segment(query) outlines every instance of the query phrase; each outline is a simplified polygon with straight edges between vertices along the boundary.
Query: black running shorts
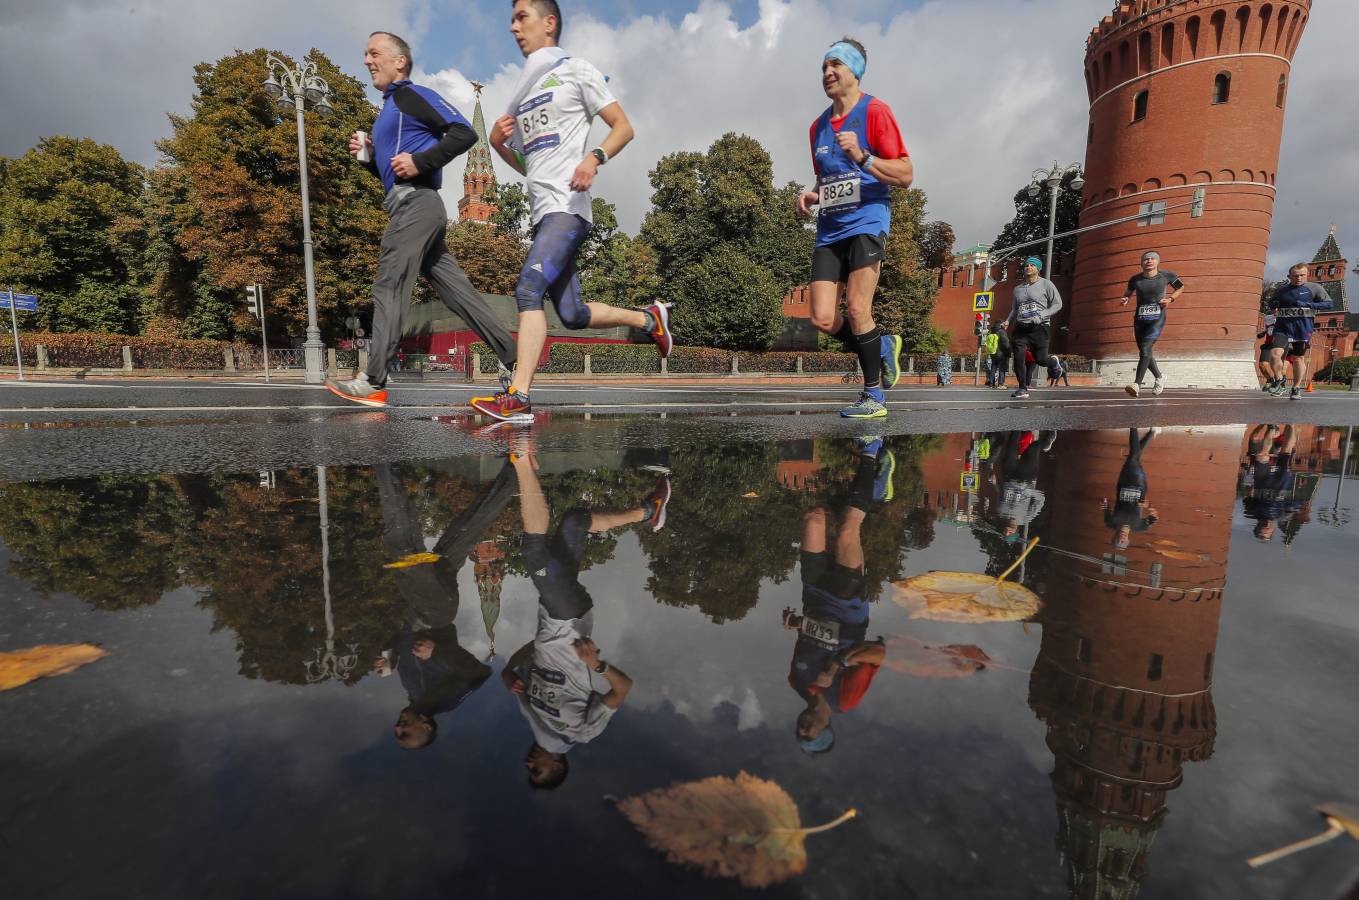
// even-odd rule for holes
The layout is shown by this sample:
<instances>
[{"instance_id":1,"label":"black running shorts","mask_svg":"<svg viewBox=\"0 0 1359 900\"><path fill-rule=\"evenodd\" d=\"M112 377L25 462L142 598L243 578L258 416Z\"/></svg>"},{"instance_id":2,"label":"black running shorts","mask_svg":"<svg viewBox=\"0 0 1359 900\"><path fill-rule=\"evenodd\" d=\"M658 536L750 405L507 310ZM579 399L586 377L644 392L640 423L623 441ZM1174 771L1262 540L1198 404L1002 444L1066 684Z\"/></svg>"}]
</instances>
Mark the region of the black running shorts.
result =
<instances>
[{"instance_id":1,"label":"black running shorts","mask_svg":"<svg viewBox=\"0 0 1359 900\"><path fill-rule=\"evenodd\" d=\"M1293 340L1289 335L1276 332L1271 338L1270 344L1271 348L1284 348L1288 355L1298 357L1305 355L1310 350L1310 341Z\"/></svg>"},{"instance_id":2,"label":"black running shorts","mask_svg":"<svg viewBox=\"0 0 1359 900\"><path fill-rule=\"evenodd\" d=\"M855 235L815 249L812 262L811 281L846 282L852 271L874 265L884 259L886 232L877 235L867 234Z\"/></svg>"}]
</instances>

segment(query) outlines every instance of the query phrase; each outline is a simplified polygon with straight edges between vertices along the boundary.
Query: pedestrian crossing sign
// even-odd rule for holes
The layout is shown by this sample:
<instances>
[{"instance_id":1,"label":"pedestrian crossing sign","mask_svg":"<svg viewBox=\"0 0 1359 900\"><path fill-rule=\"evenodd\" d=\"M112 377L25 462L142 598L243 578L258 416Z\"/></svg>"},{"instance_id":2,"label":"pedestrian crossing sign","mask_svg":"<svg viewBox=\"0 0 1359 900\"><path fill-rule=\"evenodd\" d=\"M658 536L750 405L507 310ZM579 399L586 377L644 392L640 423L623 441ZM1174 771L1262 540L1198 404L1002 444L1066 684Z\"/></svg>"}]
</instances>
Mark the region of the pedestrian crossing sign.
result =
<instances>
[{"instance_id":1,"label":"pedestrian crossing sign","mask_svg":"<svg viewBox=\"0 0 1359 900\"><path fill-rule=\"evenodd\" d=\"M974 493L978 491L979 487L979 477L977 473L971 472L962 472L960 475L960 491Z\"/></svg>"},{"instance_id":2,"label":"pedestrian crossing sign","mask_svg":"<svg viewBox=\"0 0 1359 900\"><path fill-rule=\"evenodd\" d=\"M991 311L993 307L993 292L987 291L974 293L973 299L973 311L978 312Z\"/></svg>"}]
</instances>

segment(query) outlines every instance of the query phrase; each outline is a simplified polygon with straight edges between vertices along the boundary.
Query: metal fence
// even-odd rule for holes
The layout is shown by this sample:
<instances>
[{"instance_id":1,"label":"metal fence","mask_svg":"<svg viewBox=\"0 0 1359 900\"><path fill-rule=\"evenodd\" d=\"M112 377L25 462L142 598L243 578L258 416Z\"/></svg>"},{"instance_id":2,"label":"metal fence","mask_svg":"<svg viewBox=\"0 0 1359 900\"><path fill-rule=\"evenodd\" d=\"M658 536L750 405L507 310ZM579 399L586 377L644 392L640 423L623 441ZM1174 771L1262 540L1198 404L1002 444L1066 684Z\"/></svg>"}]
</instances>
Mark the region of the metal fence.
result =
<instances>
[{"instance_id":1,"label":"metal fence","mask_svg":"<svg viewBox=\"0 0 1359 900\"><path fill-rule=\"evenodd\" d=\"M456 375L466 374L469 360L466 351L461 348L456 348L450 352L439 354L406 354L403 360L399 359L393 363L392 371L408 371L426 374L446 373Z\"/></svg>"}]
</instances>

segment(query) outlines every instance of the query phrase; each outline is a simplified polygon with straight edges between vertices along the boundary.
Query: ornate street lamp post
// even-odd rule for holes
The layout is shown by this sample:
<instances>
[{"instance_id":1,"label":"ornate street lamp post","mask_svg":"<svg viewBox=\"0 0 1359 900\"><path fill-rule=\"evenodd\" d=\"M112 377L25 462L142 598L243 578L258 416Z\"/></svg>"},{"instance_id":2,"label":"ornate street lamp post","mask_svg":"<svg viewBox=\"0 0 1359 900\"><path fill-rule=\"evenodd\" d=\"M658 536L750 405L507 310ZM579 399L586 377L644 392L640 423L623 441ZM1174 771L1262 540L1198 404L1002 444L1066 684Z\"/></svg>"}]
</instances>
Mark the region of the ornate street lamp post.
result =
<instances>
[{"instance_id":1,"label":"ornate street lamp post","mask_svg":"<svg viewBox=\"0 0 1359 900\"><path fill-rule=\"evenodd\" d=\"M297 128L302 212L304 259L308 320L306 340L304 346L306 383L319 384L324 381L323 346L318 325L310 215L304 113L305 104L310 103L321 115L328 115L334 111L329 101L331 91L327 82L317 74L317 67L313 61L305 60L295 68L271 54L267 58L269 74L263 84L265 90L283 112L294 110Z\"/></svg>"},{"instance_id":2,"label":"ornate street lamp post","mask_svg":"<svg viewBox=\"0 0 1359 900\"><path fill-rule=\"evenodd\" d=\"M1073 191L1080 192L1084 184L1081 167L1074 163L1063 167L1055 162L1050 170L1036 170L1031 174L1032 182L1026 191L1031 199L1036 199L1045 183L1050 193L1049 227L1046 248L1046 255L1044 276L1051 279L1057 201L1061 188L1061 183L1067 174L1075 173L1070 186Z\"/></svg>"}]
</instances>

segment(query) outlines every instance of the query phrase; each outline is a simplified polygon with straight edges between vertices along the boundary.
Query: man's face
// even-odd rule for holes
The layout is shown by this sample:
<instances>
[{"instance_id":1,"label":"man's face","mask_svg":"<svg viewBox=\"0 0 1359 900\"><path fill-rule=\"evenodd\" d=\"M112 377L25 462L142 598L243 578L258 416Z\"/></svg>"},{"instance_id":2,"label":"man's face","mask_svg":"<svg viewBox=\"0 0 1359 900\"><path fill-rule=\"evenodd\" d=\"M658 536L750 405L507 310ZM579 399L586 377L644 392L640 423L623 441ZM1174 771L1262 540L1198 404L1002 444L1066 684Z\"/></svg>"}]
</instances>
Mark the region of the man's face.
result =
<instances>
[{"instance_id":1,"label":"man's face","mask_svg":"<svg viewBox=\"0 0 1359 900\"><path fill-rule=\"evenodd\" d=\"M1290 282L1294 285L1299 285L1308 281L1309 270L1303 266L1290 272L1289 275Z\"/></svg>"},{"instance_id":2,"label":"man's face","mask_svg":"<svg viewBox=\"0 0 1359 900\"><path fill-rule=\"evenodd\" d=\"M561 772L562 760L557 756L536 745L530 749L525 758L525 763L529 779L535 784L541 784L550 781Z\"/></svg>"},{"instance_id":3,"label":"man's face","mask_svg":"<svg viewBox=\"0 0 1359 900\"><path fill-rule=\"evenodd\" d=\"M397 53L389 38L382 34L375 34L369 38L364 55L364 63L369 72L374 87L383 92L393 83L404 78L403 68L407 61L405 56Z\"/></svg>"},{"instance_id":4,"label":"man's face","mask_svg":"<svg viewBox=\"0 0 1359 900\"><path fill-rule=\"evenodd\" d=\"M824 59L821 68L823 89L828 97L833 99L846 94L858 85L858 80L850 69L841 61L837 59Z\"/></svg>"},{"instance_id":5,"label":"man's face","mask_svg":"<svg viewBox=\"0 0 1359 900\"><path fill-rule=\"evenodd\" d=\"M1039 275L1039 267L1031 264L1026 264L1023 269L1026 280L1035 280Z\"/></svg>"},{"instance_id":6,"label":"man's face","mask_svg":"<svg viewBox=\"0 0 1359 900\"><path fill-rule=\"evenodd\" d=\"M543 47L555 44L554 36L557 26L556 16L542 16L529 0L517 0L513 8L510 30L525 57Z\"/></svg>"},{"instance_id":7,"label":"man's face","mask_svg":"<svg viewBox=\"0 0 1359 900\"><path fill-rule=\"evenodd\" d=\"M1144 272L1150 275L1154 275L1158 271L1159 263L1159 257L1149 256L1142 259L1142 265Z\"/></svg>"},{"instance_id":8,"label":"man's face","mask_svg":"<svg viewBox=\"0 0 1359 900\"><path fill-rule=\"evenodd\" d=\"M432 728L431 724L418 714L409 709L404 709L400 714L398 720L393 729L394 737L399 745L408 749L421 747L428 743Z\"/></svg>"},{"instance_id":9,"label":"man's face","mask_svg":"<svg viewBox=\"0 0 1359 900\"><path fill-rule=\"evenodd\" d=\"M829 724L830 718L828 708L823 712L819 707L815 709L805 709L798 715L796 723L796 734L799 739L805 741L813 740L821 734Z\"/></svg>"}]
</instances>

